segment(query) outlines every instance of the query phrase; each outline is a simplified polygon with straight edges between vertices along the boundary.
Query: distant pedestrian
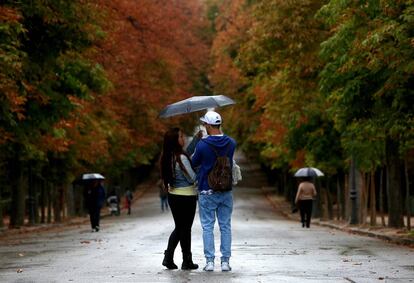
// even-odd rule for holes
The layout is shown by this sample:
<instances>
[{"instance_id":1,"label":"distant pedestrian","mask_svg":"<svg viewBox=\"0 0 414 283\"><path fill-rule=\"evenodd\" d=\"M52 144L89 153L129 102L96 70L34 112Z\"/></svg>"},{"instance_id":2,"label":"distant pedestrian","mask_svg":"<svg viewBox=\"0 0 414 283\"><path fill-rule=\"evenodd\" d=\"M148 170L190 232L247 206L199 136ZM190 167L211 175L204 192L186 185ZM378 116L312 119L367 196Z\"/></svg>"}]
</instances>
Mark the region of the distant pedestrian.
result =
<instances>
[{"instance_id":1,"label":"distant pedestrian","mask_svg":"<svg viewBox=\"0 0 414 283\"><path fill-rule=\"evenodd\" d=\"M230 271L231 269L229 262L231 255L231 243L232 239L231 228L231 218L233 209L232 178L233 157L235 152L236 142L230 137L223 134L221 130L222 120L219 113L213 111L209 111L200 119L205 127L209 136L201 140L197 145L194 153L192 157L192 161L195 168L199 167L197 175L199 196L199 212L200 220L203 231L204 254L206 259L206 264L203 271L214 271L215 252L214 237L214 227L217 218L221 235L220 239L221 263L221 271Z\"/></svg>"},{"instance_id":2,"label":"distant pedestrian","mask_svg":"<svg viewBox=\"0 0 414 283\"><path fill-rule=\"evenodd\" d=\"M310 225L312 213L313 199L317 195L315 187L311 180L313 179L309 177L305 177L298 187L297 193L295 199L295 203L299 209L301 218L302 227L310 228Z\"/></svg>"},{"instance_id":3,"label":"distant pedestrian","mask_svg":"<svg viewBox=\"0 0 414 283\"><path fill-rule=\"evenodd\" d=\"M88 207L90 218L91 225L92 229L92 232L98 232L100 229L100 211L105 202L105 190L103 186L102 181L98 180L92 180L87 184L86 193L86 202Z\"/></svg>"},{"instance_id":4,"label":"distant pedestrian","mask_svg":"<svg viewBox=\"0 0 414 283\"><path fill-rule=\"evenodd\" d=\"M125 193L125 202L127 210L127 214L130 215L131 213L131 208L133 196L132 192L127 188L127 189Z\"/></svg>"},{"instance_id":5,"label":"distant pedestrian","mask_svg":"<svg viewBox=\"0 0 414 283\"><path fill-rule=\"evenodd\" d=\"M163 182L161 178L159 181L158 179L157 185L159 189L159 194L161 206L161 212L168 211L168 189L165 187Z\"/></svg>"},{"instance_id":6,"label":"distant pedestrian","mask_svg":"<svg viewBox=\"0 0 414 283\"><path fill-rule=\"evenodd\" d=\"M195 173L192 167L190 159L186 152L183 149L185 141L183 132L178 128L173 128L166 132L164 136L163 149L160 162L161 176L165 188L168 189L168 201L174 221L175 227L169 238L167 248L164 253L165 255L162 264L169 269L178 269L173 260L174 252L179 242L180 243L183 259L181 269L186 270L197 269L198 265L193 263L191 249L191 230L196 211L197 193L194 185L195 179Z\"/></svg>"}]
</instances>

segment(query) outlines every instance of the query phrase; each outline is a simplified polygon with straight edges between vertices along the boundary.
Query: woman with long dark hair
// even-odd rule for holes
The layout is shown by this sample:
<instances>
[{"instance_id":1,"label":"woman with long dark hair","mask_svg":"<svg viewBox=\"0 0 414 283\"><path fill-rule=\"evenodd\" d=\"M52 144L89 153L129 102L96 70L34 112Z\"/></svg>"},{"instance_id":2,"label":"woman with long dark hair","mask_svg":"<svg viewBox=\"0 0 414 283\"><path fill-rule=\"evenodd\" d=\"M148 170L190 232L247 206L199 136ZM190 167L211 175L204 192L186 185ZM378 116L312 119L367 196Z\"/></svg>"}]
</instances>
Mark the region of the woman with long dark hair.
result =
<instances>
[{"instance_id":1,"label":"woman with long dark hair","mask_svg":"<svg viewBox=\"0 0 414 283\"><path fill-rule=\"evenodd\" d=\"M169 269L178 269L177 265L173 262L174 252L176 247L180 242L183 258L181 269L186 270L193 269L197 269L198 265L193 263L191 249L191 230L196 210L197 194L194 184L196 176L189 157L183 148L185 142L183 132L178 128L173 128L165 133L164 137L163 150L160 162L161 172L161 176L164 186L168 191L168 201L173 217L175 224L175 228L169 238L168 244L162 264Z\"/></svg>"}]
</instances>

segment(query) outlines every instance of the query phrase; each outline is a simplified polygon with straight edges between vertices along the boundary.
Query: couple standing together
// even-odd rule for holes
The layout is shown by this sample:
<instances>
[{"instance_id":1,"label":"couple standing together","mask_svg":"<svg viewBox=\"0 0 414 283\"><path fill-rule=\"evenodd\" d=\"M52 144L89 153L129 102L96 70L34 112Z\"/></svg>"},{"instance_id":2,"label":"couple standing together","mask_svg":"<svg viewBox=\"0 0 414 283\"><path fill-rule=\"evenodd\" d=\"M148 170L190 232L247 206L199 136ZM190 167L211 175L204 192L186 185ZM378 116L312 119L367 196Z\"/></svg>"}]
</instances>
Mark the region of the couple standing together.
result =
<instances>
[{"instance_id":1,"label":"couple standing together","mask_svg":"<svg viewBox=\"0 0 414 283\"><path fill-rule=\"evenodd\" d=\"M218 157L226 156L233 167L233 157L236 145L235 141L221 132L222 119L219 113L209 110L200 120L206 129L208 136L201 139L200 135L195 136L186 152L183 148L185 143L183 132L177 128L167 131L164 137L163 151L161 157L161 175L165 188L168 188L168 200L175 224L175 228L169 238L168 244L162 264L169 269L178 269L173 260L175 249L180 242L183 260L181 269L186 270L197 269L198 265L192 262L191 243L191 230L196 210L197 198L199 206L199 215L203 233L204 254L206 259L206 264L203 271L214 271L215 250L214 241L214 226L217 217L221 235L220 249L221 253L221 271L231 271L229 261L231 254L231 216L233 208L233 198L230 184L228 190L217 192L209 184L209 174L215 166Z\"/></svg>"}]
</instances>

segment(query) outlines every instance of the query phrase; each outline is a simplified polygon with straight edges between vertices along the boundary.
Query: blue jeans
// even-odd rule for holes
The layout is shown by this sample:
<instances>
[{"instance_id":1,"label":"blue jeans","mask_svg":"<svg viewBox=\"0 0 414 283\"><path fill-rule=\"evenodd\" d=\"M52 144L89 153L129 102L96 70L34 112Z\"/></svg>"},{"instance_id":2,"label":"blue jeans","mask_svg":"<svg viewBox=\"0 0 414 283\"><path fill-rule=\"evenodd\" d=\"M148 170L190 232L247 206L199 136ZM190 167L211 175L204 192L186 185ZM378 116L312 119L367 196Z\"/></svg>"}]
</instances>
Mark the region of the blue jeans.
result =
<instances>
[{"instance_id":1,"label":"blue jeans","mask_svg":"<svg viewBox=\"0 0 414 283\"><path fill-rule=\"evenodd\" d=\"M216 193L208 195L199 194L199 210L200 220L203 231L204 254L207 261L214 261L215 256L214 235L214 228L216 217L218 221L221 237L220 251L222 255L221 260L228 262L231 255L231 216L233 208L233 200L232 191L221 193Z\"/></svg>"}]
</instances>

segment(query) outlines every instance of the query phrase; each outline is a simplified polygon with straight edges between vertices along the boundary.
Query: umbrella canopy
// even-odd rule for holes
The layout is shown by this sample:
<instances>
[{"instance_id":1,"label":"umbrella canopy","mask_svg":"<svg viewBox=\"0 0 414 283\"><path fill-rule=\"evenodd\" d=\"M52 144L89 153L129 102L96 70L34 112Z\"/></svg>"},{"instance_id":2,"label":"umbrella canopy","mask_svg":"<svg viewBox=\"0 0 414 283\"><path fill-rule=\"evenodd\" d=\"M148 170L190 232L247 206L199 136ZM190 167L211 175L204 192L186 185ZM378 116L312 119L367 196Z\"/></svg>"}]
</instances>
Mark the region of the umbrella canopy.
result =
<instances>
[{"instance_id":1,"label":"umbrella canopy","mask_svg":"<svg viewBox=\"0 0 414 283\"><path fill-rule=\"evenodd\" d=\"M306 167L298 170L294 175L296 177L315 177L324 176L323 171L322 173L319 169L312 167Z\"/></svg>"},{"instance_id":2,"label":"umbrella canopy","mask_svg":"<svg viewBox=\"0 0 414 283\"><path fill-rule=\"evenodd\" d=\"M86 173L88 174L83 174L82 176L82 180L101 180L105 179L105 177L98 173Z\"/></svg>"},{"instance_id":3,"label":"umbrella canopy","mask_svg":"<svg viewBox=\"0 0 414 283\"><path fill-rule=\"evenodd\" d=\"M204 110L211 108L215 108L228 105L235 104L235 101L228 97L223 95L217 95L213 96L194 96L174 103L167 106L160 112L159 117L164 118L170 117L178 115L183 114Z\"/></svg>"}]
</instances>

